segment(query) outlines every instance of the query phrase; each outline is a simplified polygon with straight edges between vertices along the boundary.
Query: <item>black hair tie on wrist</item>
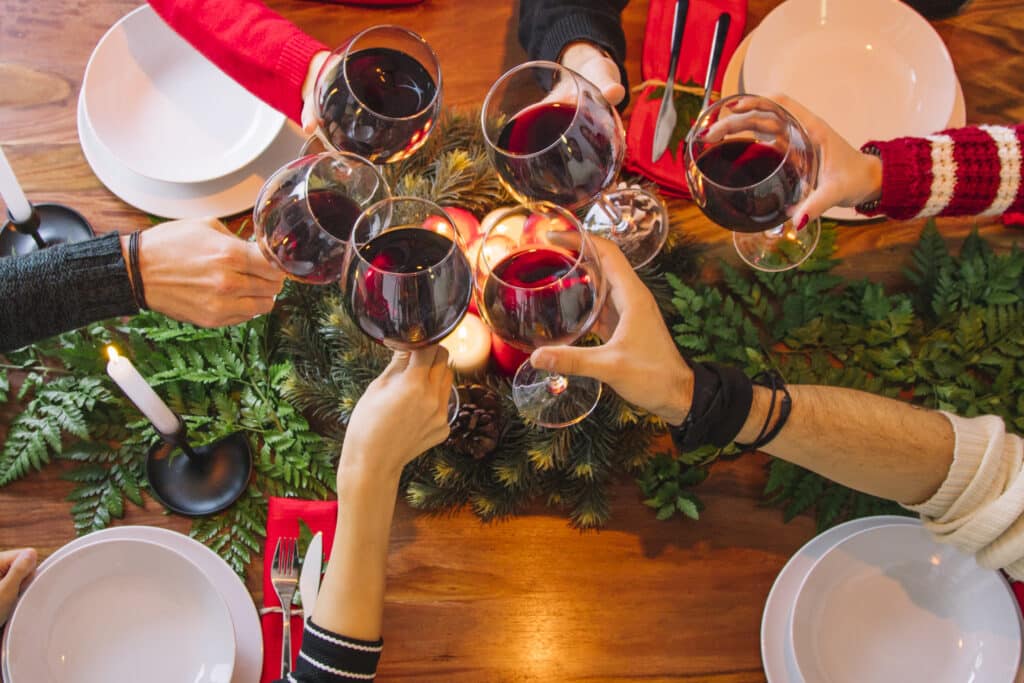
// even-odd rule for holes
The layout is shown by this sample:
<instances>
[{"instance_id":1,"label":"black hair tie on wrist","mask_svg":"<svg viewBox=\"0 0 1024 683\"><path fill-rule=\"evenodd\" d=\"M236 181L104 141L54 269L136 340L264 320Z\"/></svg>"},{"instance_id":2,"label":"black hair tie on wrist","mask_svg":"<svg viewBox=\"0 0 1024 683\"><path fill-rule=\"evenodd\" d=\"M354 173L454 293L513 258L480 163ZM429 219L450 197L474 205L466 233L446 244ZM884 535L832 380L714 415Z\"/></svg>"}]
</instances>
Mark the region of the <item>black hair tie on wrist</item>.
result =
<instances>
[{"instance_id":1,"label":"black hair tie on wrist","mask_svg":"<svg viewBox=\"0 0 1024 683\"><path fill-rule=\"evenodd\" d=\"M148 310L141 273L141 269L139 259L139 253L140 231L134 231L129 238L129 264L131 275L131 282L133 294L137 307L141 310Z\"/></svg>"},{"instance_id":2,"label":"black hair tie on wrist","mask_svg":"<svg viewBox=\"0 0 1024 683\"><path fill-rule=\"evenodd\" d=\"M788 420L792 407L792 398L781 375L775 370L759 373L754 379L753 383L766 387L770 386L772 390L768 412L763 426L755 440L749 444L736 443L737 446L745 451L755 451L762 448L773 440L780 432ZM775 410L776 396L781 391L783 395L779 404L778 419L772 427L772 420Z\"/></svg>"}]
</instances>

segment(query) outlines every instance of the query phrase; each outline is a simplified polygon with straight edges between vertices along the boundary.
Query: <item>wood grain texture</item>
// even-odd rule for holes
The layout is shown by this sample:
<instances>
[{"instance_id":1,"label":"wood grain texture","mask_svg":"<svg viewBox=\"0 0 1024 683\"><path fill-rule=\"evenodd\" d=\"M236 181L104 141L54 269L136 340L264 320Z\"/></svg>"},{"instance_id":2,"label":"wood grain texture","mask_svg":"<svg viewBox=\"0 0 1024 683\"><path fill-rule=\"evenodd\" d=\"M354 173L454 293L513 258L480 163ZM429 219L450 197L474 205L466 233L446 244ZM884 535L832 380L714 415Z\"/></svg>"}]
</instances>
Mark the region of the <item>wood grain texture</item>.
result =
<instances>
[{"instance_id":1,"label":"wood grain texture","mask_svg":"<svg viewBox=\"0 0 1024 683\"><path fill-rule=\"evenodd\" d=\"M766 459L757 456L718 465L700 492L708 505L700 523L659 522L640 504L638 488L627 480L615 485L612 524L601 532L579 534L542 508L503 523L483 525L467 512L441 517L420 516L400 502L391 544L384 655L378 681L520 682L533 681L751 683L764 680L759 653L760 614L773 579L791 554L813 535L813 523L804 517L784 525L779 512L759 506ZM91 173L78 145L74 110L85 65L94 45L112 23L139 3L135 0L0 0L0 141L32 199L66 201L82 211L101 231L146 225L146 218L110 194ZM525 57L515 38L515 3L430 0L412 7L385 11L296 0L276 0L269 3L325 43L336 44L355 31L380 22L398 23L422 33L437 51L444 70L444 101L453 107L479 107L493 79ZM972 123L1024 121L1024 8L1018 0L974 0L961 16L935 23L958 67ZM70 489L55 466L0 490L0 548L35 545L45 557L74 536L65 498ZM840 236L841 271L894 284L923 223L890 221L845 228ZM729 233L709 223L693 205L674 204L689 233L708 246L709 254L736 263ZM640 82L639 61L647 2L634 0L623 15L629 43L628 70L633 83ZM124 523L149 524L187 531L189 521L166 514L152 501L142 510L129 507ZM1018 242L1021 232L984 222L980 231L1002 249ZM941 232L955 245L978 223L973 219L941 221ZM748 27L753 27L777 4L774 0L752 0ZM0 406L0 439L18 406ZM259 600L260 566L252 567L247 583Z\"/></svg>"}]
</instances>

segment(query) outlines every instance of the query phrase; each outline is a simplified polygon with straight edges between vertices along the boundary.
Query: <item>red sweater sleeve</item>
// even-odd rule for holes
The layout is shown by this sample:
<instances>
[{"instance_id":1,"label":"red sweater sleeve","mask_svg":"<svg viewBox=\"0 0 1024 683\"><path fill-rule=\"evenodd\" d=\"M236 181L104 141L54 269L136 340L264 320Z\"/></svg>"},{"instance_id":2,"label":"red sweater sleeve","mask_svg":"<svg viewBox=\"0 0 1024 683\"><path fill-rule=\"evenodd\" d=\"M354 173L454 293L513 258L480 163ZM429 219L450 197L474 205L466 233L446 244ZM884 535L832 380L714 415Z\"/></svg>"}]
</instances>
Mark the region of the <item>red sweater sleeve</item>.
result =
<instances>
[{"instance_id":1,"label":"red sweater sleeve","mask_svg":"<svg viewBox=\"0 0 1024 683\"><path fill-rule=\"evenodd\" d=\"M883 174L881 196L877 206L862 212L870 214L880 213L899 219L940 215L950 216L965 215L997 216L1012 212L1024 211L1024 169L1022 163L1024 144L1024 123L1013 126L980 125L947 130L924 138L900 138L889 141L873 141L865 144L861 149L881 157Z\"/></svg>"},{"instance_id":2,"label":"red sweater sleeve","mask_svg":"<svg viewBox=\"0 0 1024 683\"><path fill-rule=\"evenodd\" d=\"M170 27L228 75L255 95L296 122L300 121L302 107L301 88L307 74L309 61L316 52L328 49L325 45L311 37L257 0L148 0L152 7Z\"/></svg>"}]
</instances>

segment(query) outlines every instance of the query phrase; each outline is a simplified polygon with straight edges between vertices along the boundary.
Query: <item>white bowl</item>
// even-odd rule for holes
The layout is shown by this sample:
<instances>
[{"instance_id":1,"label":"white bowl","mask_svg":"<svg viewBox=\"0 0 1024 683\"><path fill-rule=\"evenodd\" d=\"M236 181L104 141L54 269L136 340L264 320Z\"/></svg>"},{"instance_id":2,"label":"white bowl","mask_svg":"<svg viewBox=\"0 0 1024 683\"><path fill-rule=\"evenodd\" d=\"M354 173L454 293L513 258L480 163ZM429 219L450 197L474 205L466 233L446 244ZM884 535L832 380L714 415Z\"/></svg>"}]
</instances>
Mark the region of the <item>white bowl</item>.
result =
<instances>
[{"instance_id":1,"label":"white bowl","mask_svg":"<svg viewBox=\"0 0 1024 683\"><path fill-rule=\"evenodd\" d=\"M198 567L183 555L159 544L138 540L110 540L93 543L69 553L34 579L19 601L8 626L6 659L12 683L109 683L113 681L143 681L155 683L230 683L235 655L234 628L226 605L215 587Z\"/></svg>"},{"instance_id":2,"label":"white bowl","mask_svg":"<svg viewBox=\"0 0 1024 683\"><path fill-rule=\"evenodd\" d=\"M122 17L100 40L87 64L82 87L82 99L97 137L124 165L140 175L167 182L196 183L223 177L245 166L270 145L283 125L284 117L241 87L171 30L147 4Z\"/></svg>"},{"instance_id":3,"label":"white bowl","mask_svg":"<svg viewBox=\"0 0 1024 683\"><path fill-rule=\"evenodd\" d=\"M951 58L940 37L925 19L898 0L788 0L774 9L755 30L743 63L742 77L745 91L759 95L787 94L824 119L851 144L858 147L869 140L926 135L943 129L952 116L956 93L956 77Z\"/></svg>"},{"instance_id":4,"label":"white bowl","mask_svg":"<svg viewBox=\"0 0 1024 683\"><path fill-rule=\"evenodd\" d=\"M852 535L835 545L811 569L801 587L794 606L791 630L794 655L802 678L809 683L1006 683L1013 680L1019 664L1021 635L1015 600L1006 581L998 572L979 568L973 557L932 539L924 527L899 524L873 527Z\"/></svg>"}]
</instances>

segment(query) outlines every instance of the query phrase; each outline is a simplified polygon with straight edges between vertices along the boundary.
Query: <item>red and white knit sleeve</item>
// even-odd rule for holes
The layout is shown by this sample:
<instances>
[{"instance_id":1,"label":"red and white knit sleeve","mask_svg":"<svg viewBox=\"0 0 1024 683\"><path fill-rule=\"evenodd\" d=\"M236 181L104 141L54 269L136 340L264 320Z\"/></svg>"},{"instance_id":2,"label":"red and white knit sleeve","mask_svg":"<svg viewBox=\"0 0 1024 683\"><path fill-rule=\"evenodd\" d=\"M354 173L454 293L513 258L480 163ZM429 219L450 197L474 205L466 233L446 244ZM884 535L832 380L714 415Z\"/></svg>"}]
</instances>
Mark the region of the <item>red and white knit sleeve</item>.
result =
<instances>
[{"instance_id":1,"label":"red and white knit sleeve","mask_svg":"<svg viewBox=\"0 0 1024 683\"><path fill-rule=\"evenodd\" d=\"M1024 146L1024 123L1013 126L983 125L952 129L922 138L905 137L889 141L870 141L860 149L881 157L883 174L881 196L876 205L858 207L858 211L870 215L884 214L893 218L902 219L940 215L950 216L965 215L997 216L1009 212L1024 212L1024 183L1022 179L1022 150Z\"/></svg>"}]
</instances>

